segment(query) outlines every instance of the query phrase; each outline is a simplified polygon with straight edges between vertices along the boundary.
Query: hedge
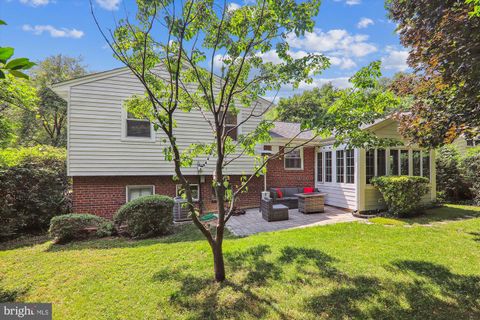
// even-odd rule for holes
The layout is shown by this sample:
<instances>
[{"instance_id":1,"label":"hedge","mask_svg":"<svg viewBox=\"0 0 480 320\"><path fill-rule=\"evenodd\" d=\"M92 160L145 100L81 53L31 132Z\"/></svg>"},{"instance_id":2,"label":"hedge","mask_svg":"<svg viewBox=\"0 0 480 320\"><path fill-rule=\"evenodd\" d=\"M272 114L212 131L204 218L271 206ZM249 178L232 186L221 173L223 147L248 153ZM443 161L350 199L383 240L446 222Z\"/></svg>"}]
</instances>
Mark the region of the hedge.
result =
<instances>
[{"instance_id":1,"label":"hedge","mask_svg":"<svg viewBox=\"0 0 480 320\"><path fill-rule=\"evenodd\" d=\"M112 222L106 219L90 214L66 214L58 216L52 218L50 223L49 234L54 239L56 243L62 244L70 241L83 239L91 237L103 237L112 235L114 232L114 226Z\"/></svg>"},{"instance_id":2,"label":"hedge","mask_svg":"<svg viewBox=\"0 0 480 320\"><path fill-rule=\"evenodd\" d=\"M171 197L160 195L152 195L138 198L129 202L120 208L114 216L114 221L118 228L125 231L129 236L135 238L144 238L163 235L171 233L173 226L173 213L172 213L174 202Z\"/></svg>"},{"instance_id":3,"label":"hedge","mask_svg":"<svg viewBox=\"0 0 480 320\"><path fill-rule=\"evenodd\" d=\"M380 192L385 200L389 213L395 216L402 217L408 216L420 208L420 202L422 198L429 190L429 183L428 178L416 176L382 176L373 178L371 182Z\"/></svg>"}]
</instances>

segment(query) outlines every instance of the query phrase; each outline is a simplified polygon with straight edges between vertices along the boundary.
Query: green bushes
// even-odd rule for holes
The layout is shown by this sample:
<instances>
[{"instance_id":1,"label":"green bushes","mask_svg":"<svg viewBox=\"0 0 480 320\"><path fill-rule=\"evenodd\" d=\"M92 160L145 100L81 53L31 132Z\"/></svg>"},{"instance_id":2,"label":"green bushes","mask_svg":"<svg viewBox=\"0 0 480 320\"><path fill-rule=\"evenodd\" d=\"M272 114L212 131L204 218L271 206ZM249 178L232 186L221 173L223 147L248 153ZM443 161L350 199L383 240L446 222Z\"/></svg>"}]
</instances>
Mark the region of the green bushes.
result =
<instances>
[{"instance_id":1,"label":"green bushes","mask_svg":"<svg viewBox=\"0 0 480 320\"><path fill-rule=\"evenodd\" d=\"M475 150L470 150L467 156L462 159L461 167L464 174L465 179L473 196L473 201L478 205L480 205L480 148Z\"/></svg>"},{"instance_id":2,"label":"green bushes","mask_svg":"<svg viewBox=\"0 0 480 320\"><path fill-rule=\"evenodd\" d=\"M421 198L428 192L429 188L428 184L429 182L427 178L414 176L382 176L373 178L371 182L381 193L387 206L389 213L396 216L401 217L407 216L417 209L419 208Z\"/></svg>"},{"instance_id":3,"label":"green bushes","mask_svg":"<svg viewBox=\"0 0 480 320\"><path fill-rule=\"evenodd\" d=\"M34 148L8 149L0 151L0 239L15 237L22 233L36 232L47 229L52 216L68 213L70 207L69 194L69 181L66 175L65 150L48 147L36 147Z\"/></svg>"},{"instance_id":4,"label":"green bushes","mask_svg":"<svg viewBox=\"0 0 480 320\"><path fill-rule=\"evenodd\" d=\"M451 202L456 202L472 198L471 197L470 191L461 168L461 157L455 146L451 145L447 145L442 147L437 151L436 164L437 192L437 196L440 201Z\"/></svg>"},{"instance_id":5,"label":"green bushes","mask_svg":"<svg viewBox=\"0 0 480 320\"><path fill-rule=\"evenodd\" d=\"M114 217L115 224L125 229L126 233L132 237L137 238L145 238L153 236L165 235L171 232L173 227L173 218L172 211L174 203L172 198L160 195L153 195L139 198L129 202L120 208Z\"/></svg>"},{"instance_id":6,"label":"green bushes","mask_svg":"<svg viewBox=\"0 0 480 320\"><path fill-rule=\"evenodd\" d=\"M112 235L114 232L114 227L112 222L101 217L89 214L66 214L64 215L56 216L51 219L49 233L51 237L55 239L56 243L62 244L74 240L85 239L91 237L103 237Z\"/></svg>"}]
</instances>

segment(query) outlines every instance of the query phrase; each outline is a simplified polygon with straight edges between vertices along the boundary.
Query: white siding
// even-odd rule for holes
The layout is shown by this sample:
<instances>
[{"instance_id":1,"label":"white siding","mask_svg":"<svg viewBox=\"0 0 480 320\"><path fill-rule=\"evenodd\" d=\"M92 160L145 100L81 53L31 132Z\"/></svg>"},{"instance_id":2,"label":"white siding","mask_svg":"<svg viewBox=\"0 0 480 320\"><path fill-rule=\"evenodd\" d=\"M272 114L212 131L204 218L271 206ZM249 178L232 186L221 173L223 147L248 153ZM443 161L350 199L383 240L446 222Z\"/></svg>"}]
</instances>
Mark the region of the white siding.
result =
<instances>
[{"instance_id":1,"label":"white siding","mask_svg":"<svg viewBox=\"0 0 480 320\"><path fill-rule=\"evenodd\" d=\"M164 160L163 149L166 145L162 142L164 135L158 131L154 141L137 140L124 137L123 131L125 112L123 108L123 101L135 94L143 95L143 87L140 83L128 70L105 78L75 85L70 88L69 103L68 171L70 176L144 175L174 175L174 164ZM178 111L175 116L177 123L177 142L182 149L187 147L192 143L211 142L213 138L211 129L199 111L194 111L187 113ZM251 172L253 168L253 161L251 157L243 156L229 166L227 172L231 174L239 174ZM241 126L240 133L246 133L254 129L262 119L255 117ZM209 175L213 172L214 164L214 159L210 159L209 163L203 170L203 174ZM195 163L192 168L186 168L184 172L188 174L197 174ZM239 120L250 113L251 108L246 108L240 113ZM259 114L262 110L262 106L256 108Z\"/></svg>"}]
</instances>

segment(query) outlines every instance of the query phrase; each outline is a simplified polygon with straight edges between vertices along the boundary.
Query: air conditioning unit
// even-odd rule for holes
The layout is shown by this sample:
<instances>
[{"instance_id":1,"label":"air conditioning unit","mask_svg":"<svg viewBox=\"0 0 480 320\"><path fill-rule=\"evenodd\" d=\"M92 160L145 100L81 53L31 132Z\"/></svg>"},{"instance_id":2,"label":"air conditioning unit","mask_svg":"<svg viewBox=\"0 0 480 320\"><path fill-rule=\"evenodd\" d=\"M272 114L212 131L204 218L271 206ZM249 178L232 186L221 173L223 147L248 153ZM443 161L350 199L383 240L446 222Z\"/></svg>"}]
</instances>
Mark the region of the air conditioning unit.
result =
<instances>
[{"instance_id":1,"label":"air conditioning unit","mask_svg":"<svg viewBox=\"0 0 480 320\"><path fill-rule=\"evenodd\" d=\"M190 215L187 204L187 200L180 197L175 197L174 199L173 214L173 218L174 222L188 221L191 220Z\"/></svg>"}]
</instances>

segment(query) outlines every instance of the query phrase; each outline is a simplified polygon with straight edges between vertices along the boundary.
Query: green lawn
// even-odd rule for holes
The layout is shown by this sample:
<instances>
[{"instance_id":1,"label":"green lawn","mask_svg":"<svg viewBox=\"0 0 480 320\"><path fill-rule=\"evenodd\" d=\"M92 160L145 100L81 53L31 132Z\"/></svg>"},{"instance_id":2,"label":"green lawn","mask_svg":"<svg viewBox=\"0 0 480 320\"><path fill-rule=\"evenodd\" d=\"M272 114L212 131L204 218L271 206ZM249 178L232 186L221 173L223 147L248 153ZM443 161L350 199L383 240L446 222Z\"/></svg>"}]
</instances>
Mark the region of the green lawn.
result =
<instances>
[{"instance_id":1,"label":"green lawn","mask_svg":"<svg viewBox=\"0 0 480 320\"><path fill-rule=\"evenodd\" d=\"M162 239L135 241L108 239L56 246L39 238L34 239L38 244L29 245L27 241L4 245L0 252L0 299L34 302L53 302L55 319L251 319L255 318L276 319L363 318L386 319L480 319L480 207L450 206L428 211L425 216L396 223L349 223L261 234L244 238L230 238L225 243L228 282L218 284L212 281L212 260L207 243L190 227L173 236Z\"/></svg>"}]
</instances>

